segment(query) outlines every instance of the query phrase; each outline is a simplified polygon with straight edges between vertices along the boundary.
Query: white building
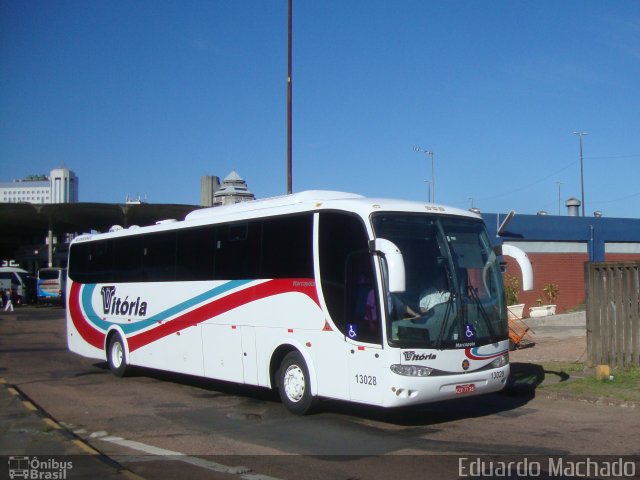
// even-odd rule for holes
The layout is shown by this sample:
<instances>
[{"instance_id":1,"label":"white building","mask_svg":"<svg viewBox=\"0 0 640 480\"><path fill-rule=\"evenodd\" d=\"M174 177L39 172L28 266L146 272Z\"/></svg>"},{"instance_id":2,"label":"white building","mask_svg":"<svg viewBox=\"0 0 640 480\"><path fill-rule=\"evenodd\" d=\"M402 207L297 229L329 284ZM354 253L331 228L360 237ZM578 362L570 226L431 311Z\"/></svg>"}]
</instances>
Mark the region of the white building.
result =
<instances>
[{"instance_id":1,"label":"white building","mask_svg":"<svg viewBox=\"0 0 640 480\"><path fill-rule=\"evenodd\" d=\"M49 176L43 175L35 175L29 176L24 179L16 180L9 182L0 182L0 203L22 203L41 204L64 203L78 203L79 180L75 173L67 168L61 167L52 169Z\"/></svg>"},{"instance_id":2,"label":"white building","mask_svg":"<svg viewBox=\"0 0 640 480\"><path fill-rule=\"evenodd\" d=\"M237 172L232 171L223 181L219 188L215 192L213 196L213 206L228 205L247 201L254 200L255 196L248 188L245 180L240 177Z\"/></svg>"}]
</instances>

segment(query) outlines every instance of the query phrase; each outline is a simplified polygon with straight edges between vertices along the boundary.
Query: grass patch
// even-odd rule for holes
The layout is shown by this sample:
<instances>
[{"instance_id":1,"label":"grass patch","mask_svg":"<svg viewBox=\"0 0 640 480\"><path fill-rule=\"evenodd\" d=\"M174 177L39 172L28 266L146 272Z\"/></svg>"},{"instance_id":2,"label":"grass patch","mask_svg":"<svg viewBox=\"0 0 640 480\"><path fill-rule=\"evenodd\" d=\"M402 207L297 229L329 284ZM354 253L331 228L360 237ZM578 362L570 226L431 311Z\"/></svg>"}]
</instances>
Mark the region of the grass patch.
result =
<instances>
[{"instance_id":1,"label":"grass patch","mask_svg":"<svg viewBox=\"0 0 640 480\"><path fill-rule=\"evenodd\" d=\"M564 374L573 375L585 372L587 368L586 364L583 362L546 362L541 364L545 372L564 373Z\"/></svg>"},{"instance_id":2,"label":"grass patch","mask_svg":"<svg viewBox=\"0 0 640 480\"><path fill-rule=\"evenodd\" d=\"M612 369L613 380L598 381L592 369L587 369L584 364L568 363L554 363L542 365L545 371L545 381L543 387L545 391L554 391L560 393L567 393L598 398L603 397L640 403L640 367L634 366L618 369ZM557 372L563 372L569 376L565 381L547 382L547 376Z\"/></svg>"}]
</instances>

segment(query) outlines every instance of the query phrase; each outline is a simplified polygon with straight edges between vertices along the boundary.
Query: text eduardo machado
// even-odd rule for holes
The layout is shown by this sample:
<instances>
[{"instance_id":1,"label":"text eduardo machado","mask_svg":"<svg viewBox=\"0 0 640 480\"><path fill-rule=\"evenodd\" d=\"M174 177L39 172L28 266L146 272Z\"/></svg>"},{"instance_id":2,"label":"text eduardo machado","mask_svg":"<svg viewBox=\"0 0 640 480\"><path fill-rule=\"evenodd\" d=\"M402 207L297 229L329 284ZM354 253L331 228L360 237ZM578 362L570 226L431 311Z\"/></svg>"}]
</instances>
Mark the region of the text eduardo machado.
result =
<instances>
[{"instance_id":1,"label":"text eduardo machado","mask_svg":"<svg viewBox=\"0 0 640 480\"><path fill-rule=\"evenodd\" d=\"M573 457L538 457L532 458L522 457L518 459L504 459L493 457L459 457L458 462L458 477L497 477L526 478L537 477L548 478L552 477L565 478L634 478L640 470L640 457Z\"/></svg>"}]
</instances>

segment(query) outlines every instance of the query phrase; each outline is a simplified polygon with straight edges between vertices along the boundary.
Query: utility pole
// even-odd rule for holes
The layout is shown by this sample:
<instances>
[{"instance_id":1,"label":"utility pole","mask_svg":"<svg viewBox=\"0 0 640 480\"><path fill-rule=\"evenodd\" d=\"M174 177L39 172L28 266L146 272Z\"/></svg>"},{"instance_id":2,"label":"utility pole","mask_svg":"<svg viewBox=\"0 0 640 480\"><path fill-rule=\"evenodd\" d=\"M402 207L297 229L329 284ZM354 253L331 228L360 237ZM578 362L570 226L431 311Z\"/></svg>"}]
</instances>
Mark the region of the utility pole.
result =
<instances>
[{"instance_id":1,"label":"utility pole","mask_svg":"<svg viewBox=\"0 0 640 480\"><path fill-rule=\"evenodd\" d=\"M558 181L554 183L558 184L557 185L558 191L558 216L562 215L561 214L561 186L563 183Z\"/></svg>"},{"instance_id":2,"label":"utility pole","mask_svg":"<svg viewBox=\"0 0 640 480\"><path fill-rule=\"evenodd\" d=\"M585 215L585 207L584 186L583 163L583 136L588 135L588 133L584 132L575 132L574 130L573 134L578 135L580 144L580 166L581 188L582 214L583 218Z\"/></svg>"}]
</instances>

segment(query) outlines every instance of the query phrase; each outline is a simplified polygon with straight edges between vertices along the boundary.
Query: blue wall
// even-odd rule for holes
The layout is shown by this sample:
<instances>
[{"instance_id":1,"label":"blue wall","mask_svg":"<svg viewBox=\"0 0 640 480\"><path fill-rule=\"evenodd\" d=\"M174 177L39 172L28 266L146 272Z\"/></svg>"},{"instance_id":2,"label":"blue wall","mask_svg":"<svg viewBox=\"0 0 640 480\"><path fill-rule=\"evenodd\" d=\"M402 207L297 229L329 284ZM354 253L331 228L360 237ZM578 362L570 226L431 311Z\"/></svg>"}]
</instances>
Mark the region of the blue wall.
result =
<instances>
[{"instance_id":1,"label":"blue wall","mask_svg":"<svg viewBox=\"0 0 640 480\"><path fill-rule=\"evenodd\" d=\"M505 214L482 214L492 239L497 243L511 240L515 241L576 242L587 242L589 261L600 262L605 261L605 242L619 242L640 243L640 219L631 219L598 217L580 217L541 215L516 215L507 225L500 238L496 238L496 232L499 225L505 218Z\"/></svg>"}]
</instances>

